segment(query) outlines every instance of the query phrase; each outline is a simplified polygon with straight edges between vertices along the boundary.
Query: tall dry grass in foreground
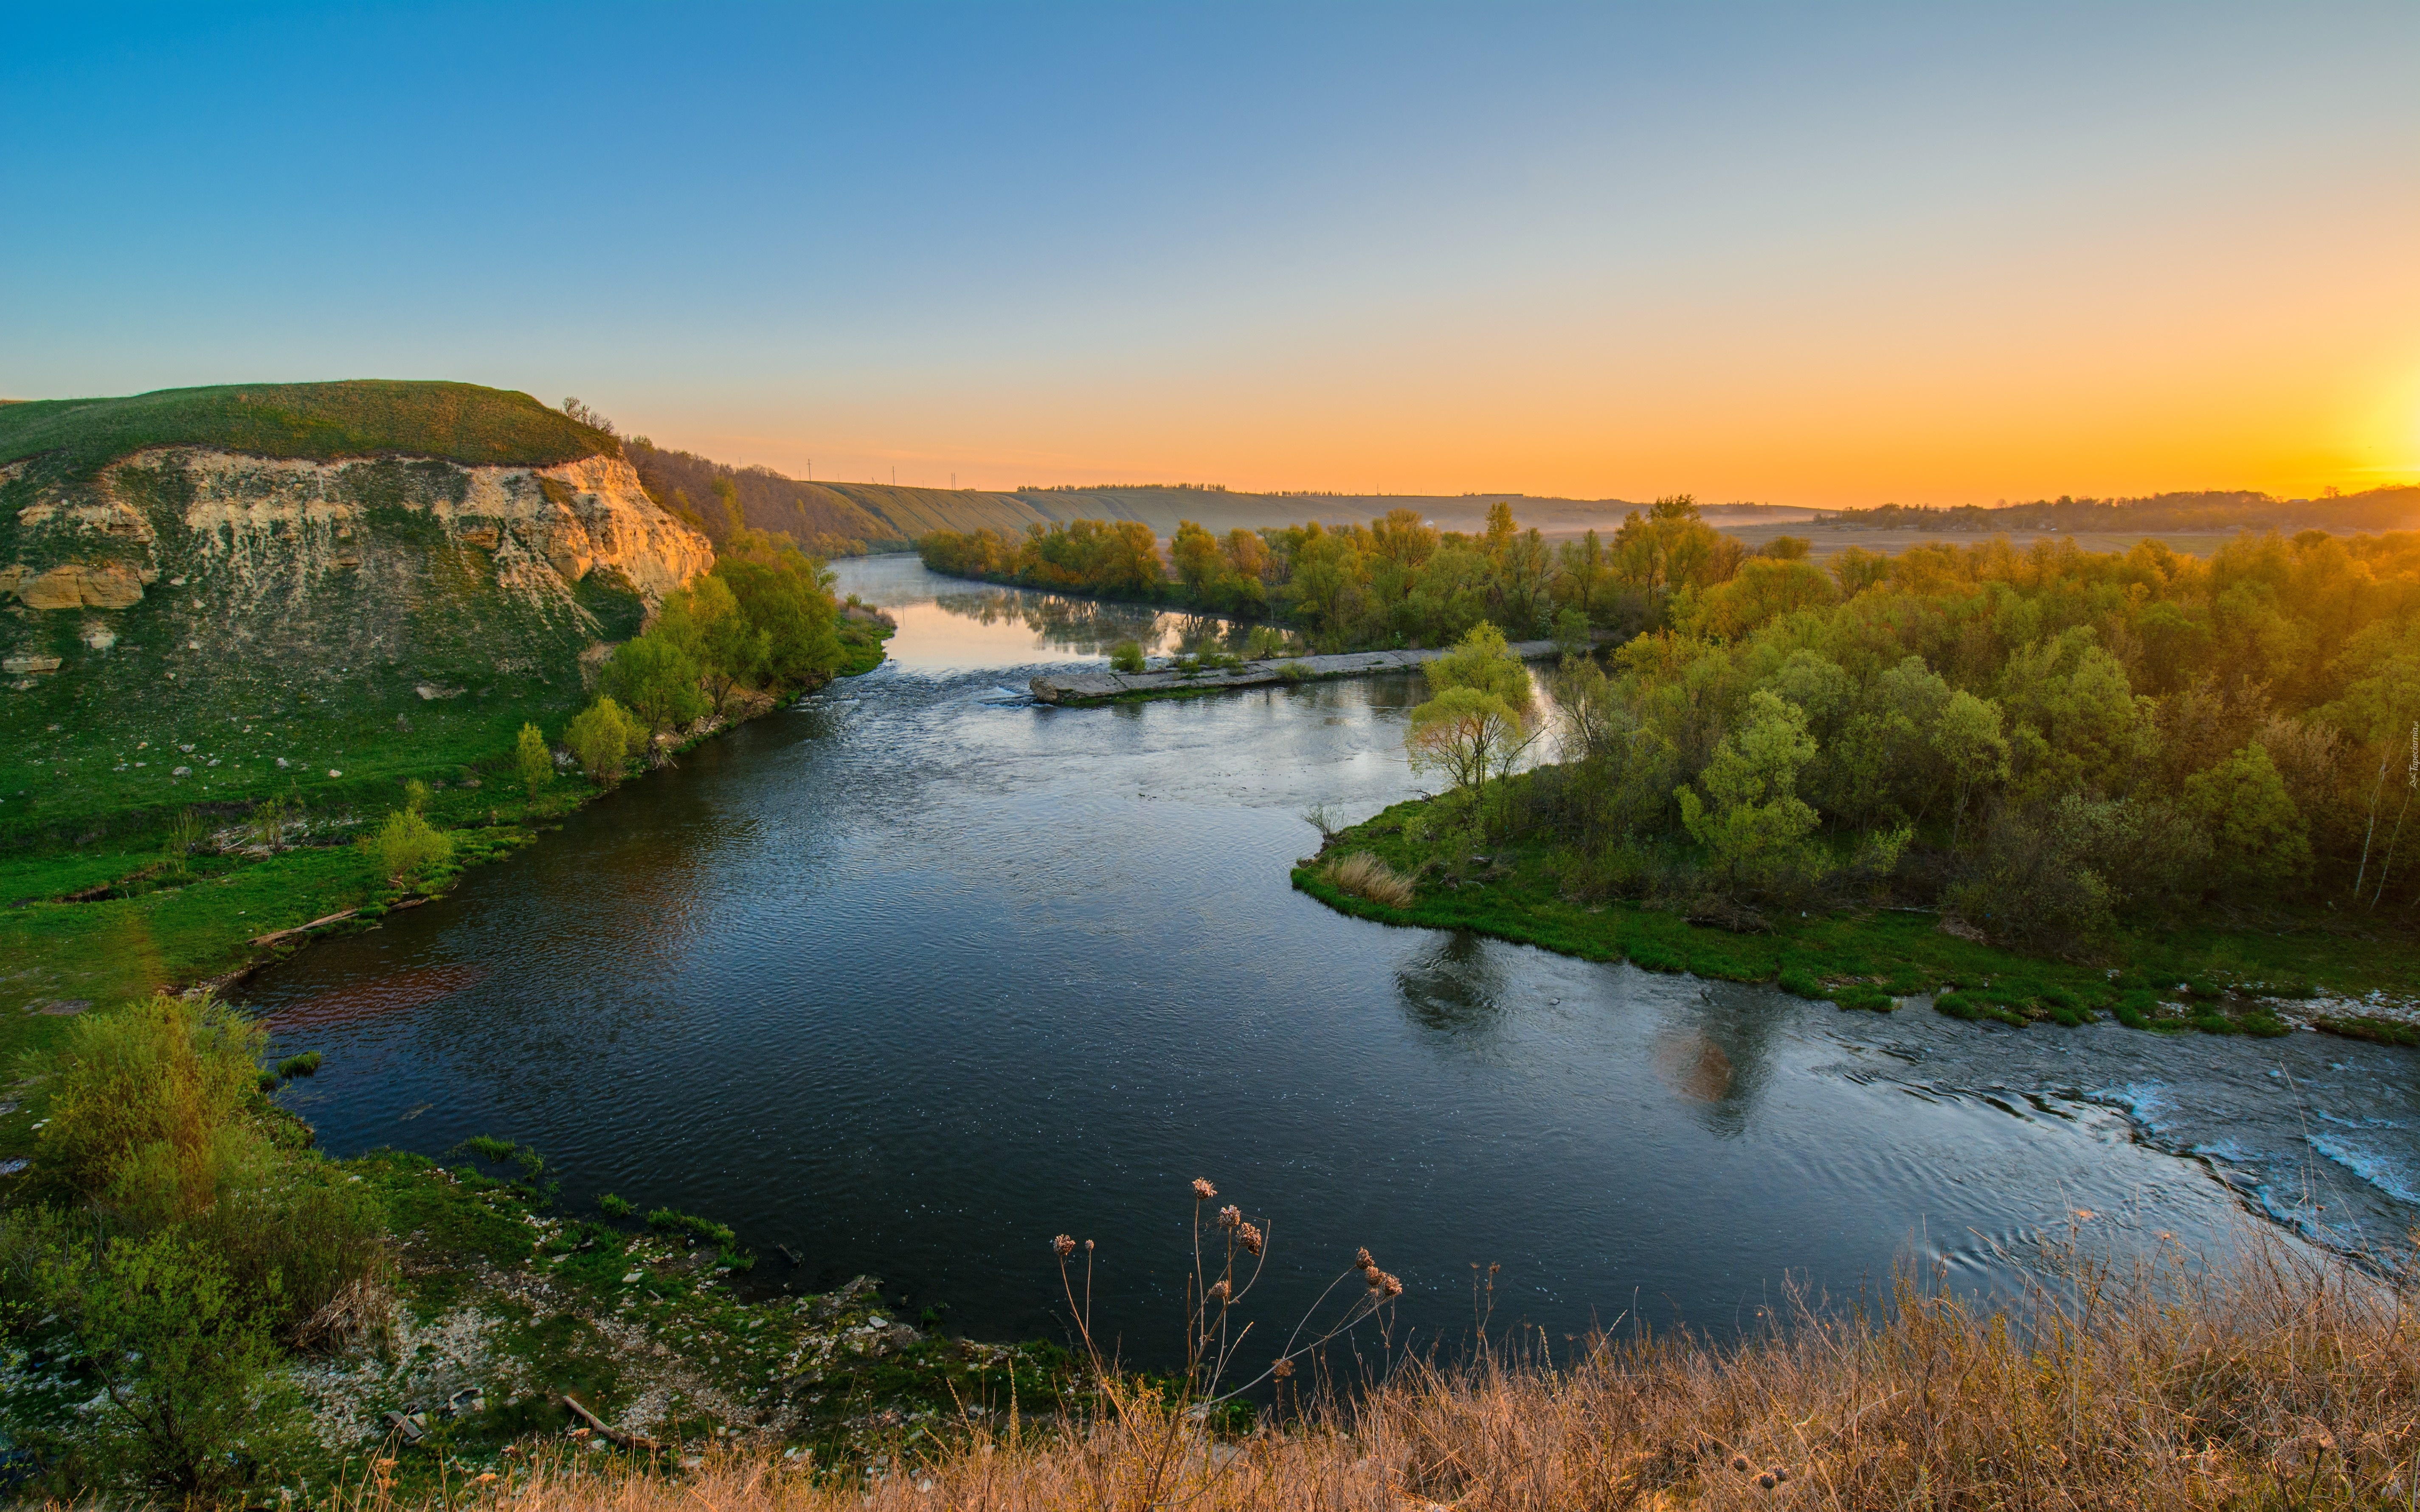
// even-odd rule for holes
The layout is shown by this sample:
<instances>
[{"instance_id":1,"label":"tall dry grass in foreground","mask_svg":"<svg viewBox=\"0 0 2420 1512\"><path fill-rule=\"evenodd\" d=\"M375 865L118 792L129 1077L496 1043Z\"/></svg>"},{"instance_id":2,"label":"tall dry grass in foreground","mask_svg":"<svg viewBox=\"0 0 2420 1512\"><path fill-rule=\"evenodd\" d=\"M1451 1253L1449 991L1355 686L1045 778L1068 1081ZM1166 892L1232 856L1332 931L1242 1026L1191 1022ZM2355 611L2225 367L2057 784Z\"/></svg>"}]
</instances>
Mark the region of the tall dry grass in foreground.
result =
<instances>
[{"instance_id":1,"label":"tall dry grass in foreground","mask_svg":"<svg viewBox=\"0 0 2420 1512\"><path fill-rule=\"evenodd\" d=\"M1597 1343L1561 1368L1488 1350L1464 1369L1411 1368L1358 1396L1231 1442L1188 1430L1172 1470L1165 1470L1164 1426L1126 1413L1013 1435L975 1429L959 1448L866 1478L818 1482L788 1461L737 1453L671 1475L588 1473L566 1459L473 1495L515 1512L748 1512L775 1509L1320 1508L1397 1512L1438 1503L1456 1509L1720 1508L2404 1508L2420 1504L2413 1457L2420 1454L2420 1348L2405 1296L2393 1287L2273 1242L2256 1242L2225 1268L2206 1272L2175 1257L2130 1271L2077 1263L2024 1310L1994 1313L1904 1285L1887 1322L1801 1315L1763 1338L1726 1350L1683 1337Z\"/></svg>"}]
</instances>

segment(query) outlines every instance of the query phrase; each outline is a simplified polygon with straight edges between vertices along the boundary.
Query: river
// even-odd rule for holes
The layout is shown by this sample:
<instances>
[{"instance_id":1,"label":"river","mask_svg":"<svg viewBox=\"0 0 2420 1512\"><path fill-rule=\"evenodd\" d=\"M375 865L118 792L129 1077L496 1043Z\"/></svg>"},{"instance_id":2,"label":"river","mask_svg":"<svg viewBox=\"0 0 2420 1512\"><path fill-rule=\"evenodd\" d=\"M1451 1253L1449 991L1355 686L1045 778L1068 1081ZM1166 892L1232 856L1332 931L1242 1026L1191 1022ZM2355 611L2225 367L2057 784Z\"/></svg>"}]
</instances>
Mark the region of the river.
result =
<instances>
[{"instance_id":1,"label":"river","mask_svg":"<svg viewBox=\"0 0 2420 1512\"><path fill-rule=\"evenodd\" d=\"M1202 624L961 584L895 557L842 563L841 583L900 618L891 662L623 786L505 863L471 871L449 897L263 971L247 991L287 1048L322 1050L326 1067L287 1095L337 1154L387 1145L442 1155L474 1134L524 1141L546 1153L575 1212L604 1192L721 1218L765 1257L749 1285L818 1289L864 1272L978 1336L1057 1335L1062 1304L1048 1242L1058 1232L1098 1241L1098 1319L1133 1359L1164 1359L1175 1336L1193 1178L1206 1177L1272 1230L1257 1317L1290 1319L1364 1245L1405 1282L1395 1342L1467 1333L1475 1265L1498 1264L1496 1319L1564 1335L1633 1319L1728 1332L1799 1286L1838 1299L1885 1286L1895 1264L1941 1269L1952 1286L2008 1290L2043 1241L2219 1247L2258 1214L2335 1243L2389 1244L2420 1222L2420 1055L2304 1033L2272 1041L1962 1024L1914 1006L1888 1016L1337 915L1289 888L1288 865L1316 844L1301 811L1317 802L1357 819L1415 791L1399 742L1416 680L1388 677L1094 710L1035 708L1009 698L1040 668L1098 659L1111 640L1198 638Z\"/></svg>"}]
</instances>

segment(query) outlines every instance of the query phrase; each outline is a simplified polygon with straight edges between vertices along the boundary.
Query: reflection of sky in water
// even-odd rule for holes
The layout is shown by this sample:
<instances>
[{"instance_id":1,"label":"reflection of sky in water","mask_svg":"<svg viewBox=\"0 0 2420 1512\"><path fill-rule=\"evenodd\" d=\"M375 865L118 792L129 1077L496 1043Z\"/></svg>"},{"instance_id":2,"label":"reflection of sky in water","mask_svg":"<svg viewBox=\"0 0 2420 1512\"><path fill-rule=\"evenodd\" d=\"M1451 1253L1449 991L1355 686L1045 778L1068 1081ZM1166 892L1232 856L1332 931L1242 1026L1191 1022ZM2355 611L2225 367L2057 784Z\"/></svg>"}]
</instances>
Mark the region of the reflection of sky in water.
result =
<instances>
[{"instance_id":1,"label":"reflection of sky in water","mask_svg":"<svg viewBox=\"0 0 2420 1512\"><path fill-rule=\"evenodd\" d=\"M603 1191L726 1218L763 1254L784 1242L810 1256L804 1273L766 1267L756 1284L830 1285L870 1272L982 1334L1049 1333L1055 1284L1046 1242L1060 1230L1103 1242L1102 1318L1141 1355L1162 1344L1188 1180L1205 1174L1274 1227L1270 1307L1303 1304L1362 1242L1408 1283L1405 1321L1428 1336L1466 1326L1468 1264L1501 1260L1509 1311L1560 1335L1624 1313L1726 1328L1796 1279L1849 1296L1915 1256L1986 1290L2012 1284L2013 1259L2074 1229L2124 1245L2171 1231L2192 1245L2223 1244L2249 1204L2313 1232L2383 1243L2411 1227L2416 1055L2386 1046L1966 1025L1916 1008L1882 1016L1438 932L1388 929L1331 913L1289 888L1287 864L1313 843L1300 812L1315 801L1361 818L1411 791L1400 740L1419 678L1383 677L1082 711L983 705L982 693L1068 657L1015 609L989 625L930 602L959 588L908 560L844 563L841 583L904 613L892 667L704 746L572 816L541 844L466 875L456 895L267 969L248 988L292 1048L327 1053L319 1076L285 1093L339 1153L385 1143L439 1154L475 1133L533 1142L561 1173L573 1211Z\"/></svg>"},{"instance_id":2,"label":"reflection of sky in water","mask_svg":"<svg viewBox=\"0 0 2420 1512\"><path fill-rule=\"evenodd\" d=\"M945 671L1043 662L1105 661L1111 647L1131 638L1149 654L1187 653L1219 646L1242 626L1240 622L983 584L930 575L913 556L898 555L848 563L844 589L891 612L902 628L890 644L891 658L906 671Z\"/></svg>"}]
</instances>

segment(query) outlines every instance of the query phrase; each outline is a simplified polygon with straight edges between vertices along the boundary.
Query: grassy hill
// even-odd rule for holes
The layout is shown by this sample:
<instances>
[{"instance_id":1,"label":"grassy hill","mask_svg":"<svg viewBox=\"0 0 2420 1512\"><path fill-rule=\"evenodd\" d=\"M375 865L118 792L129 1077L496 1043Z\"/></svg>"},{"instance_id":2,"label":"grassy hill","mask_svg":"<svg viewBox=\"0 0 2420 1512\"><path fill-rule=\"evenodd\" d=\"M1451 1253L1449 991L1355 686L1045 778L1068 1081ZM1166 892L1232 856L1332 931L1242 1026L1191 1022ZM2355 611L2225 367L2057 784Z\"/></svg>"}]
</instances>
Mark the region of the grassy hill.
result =
<instances>
[{"instance_id":1,"label":"grassy hill","mask_svg":"<svg viewBox=\"0 0 2420 1512\"><path fill-rule=\"evenodd\" d=\"M614 449L611 439L520 393L453 382L350 380L316 383L237 385L165 390L128 397L18 402L0 407L0 467L26 460L32 481L64 483L88 480L113 461L147 448L177 445L209 447L270 457L323 459L390 455L439 458L468 465L554 465Z\"/></svg>"},{"instance_id":2,"label":"grassy hill","mask_svg":"<svg viewBox=\"0 0 2420 1512\"><path fill-rule=\"evenodd\" d=\"M580 697L583 650L631 634L644 608L630 568L591 535L655 527L693 541L629 486L627 499L536 472L612 453L613 440L518 393L462 384L381 381L185 389L116 399L23 403L0 415L0 750L16 780L0 783L0 841L74 841L197 802L222 806L348 783L506 743L524 717L556 717Z\"/></svg>"}]
</instances>

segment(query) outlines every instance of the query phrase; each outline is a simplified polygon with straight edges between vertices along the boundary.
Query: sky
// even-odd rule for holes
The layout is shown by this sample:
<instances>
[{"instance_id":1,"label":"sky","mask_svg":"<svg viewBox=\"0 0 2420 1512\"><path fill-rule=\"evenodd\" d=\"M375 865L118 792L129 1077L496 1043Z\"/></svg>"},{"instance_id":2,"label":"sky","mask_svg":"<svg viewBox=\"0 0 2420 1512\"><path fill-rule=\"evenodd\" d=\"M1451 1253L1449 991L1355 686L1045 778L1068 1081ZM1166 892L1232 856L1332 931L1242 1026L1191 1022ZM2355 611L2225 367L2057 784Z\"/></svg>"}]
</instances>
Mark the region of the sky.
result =
<instances>
[{"instance_id":1,"label":"sky","mask_svg":"<svg viewBox=\"0 0 2420 1512\"><path fill-rule=\"evenodd\" d=\"M20 0L0 33L0 396L46 399L226 381L440 377L582 399L659 443L802 476L970 486L1193 480L1255 489L1530 494L1840 506L2249 487L2295 496L2420 479L2420 5L1344 5L38 6Z\"/></svg>"}]
</instances>

